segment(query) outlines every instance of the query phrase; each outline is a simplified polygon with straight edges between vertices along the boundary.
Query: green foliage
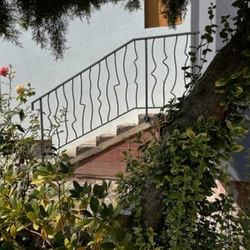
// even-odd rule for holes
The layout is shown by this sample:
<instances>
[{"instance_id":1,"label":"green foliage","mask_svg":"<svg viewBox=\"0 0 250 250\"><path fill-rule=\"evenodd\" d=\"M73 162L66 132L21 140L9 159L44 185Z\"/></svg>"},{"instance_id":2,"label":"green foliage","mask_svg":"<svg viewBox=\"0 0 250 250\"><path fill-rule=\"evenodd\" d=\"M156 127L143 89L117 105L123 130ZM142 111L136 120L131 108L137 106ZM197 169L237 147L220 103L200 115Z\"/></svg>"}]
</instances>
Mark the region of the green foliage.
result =
<instances>
[{"instance_id":1,"label":"green foliage","mask_svg":"<svg viewBox=\"0 0 250 250\"><path fill-rule=\"evenodd\" d=\"M187 81L189 78L190 82L184 86L188 89L196 84L197 82L200 78L202 74L203 65L208 62L206 58L209 52L213 52L212 51L209 47L214 40L214 36L216 32L218 25L214 23L214 11L216 7L216 6L211 3L211 5L208 9L208 14L210 22L210 24L206 25L205 30L201 37L201 41L199 45L196 47L191 47L192 50L188 53L190 57L191 65L191 66L182 67L182 70L184 70L185 78ZM198 62L196 61L201 60Z\"/></svg>"},{"instance_id":2,"label":"green foliage","mask_svg":"<svg viewBox=\"0 0 250 250\"><path fill-rule=\"evenodd\" d=\"M212 199L218 181L222 182L226 188L230 183L226 163L232 159L231 152L240 152L244 147L238 144L248 130L244 118L244 114L249 108L249 67L245 66L241 71L230 72L227 78L215 80L215 95L222 95L220 105L228 111L227 119L219 123L214 116L207 118L200 116L194 123L187 127L183 126L177 127L174 120L181 115L181 108L185 103L185 95L179 101L173 100L166 106L166 115L161 115L162 128L163 134L158 139L142 141L140 136L135 142L140 144L138 148L138 155L134 155L128 152L124 155L127 165L127 176L119 174L118 188L121 202L132 209L134 218L134 235L133 242L137 249L168 249L175 250L184 249L188 250L199 249L249 249L249 211L239 211L235 209L233 196L229 193L220 193L218 197ZM148 183L153 181L158 189L162 191L164 207L162 227L155 232L146 221L142 220L144 191ZM212 4L208 11L211 24L205 28L202 45L190 52L191 62L195 62L199 53L203 54L202 64L206 62L205 57L210 50L207 46L212 42L216 26L212 23L214 6ZM202 65L184 68L186 78L191 78L190 88L199 81ZM233 36L235 31L229 27L228 17L223 17L224 28L220 34L226 43ZM241 53L249 58L249 46ZM246 1L236 1L235 4L242 2L246 11ZM242 19L238 25L244 25ZM193 70L198 68L198 73ZM192 72L187 72L190 68ZM249 191L249 183L247 185Z\"/></svg>"},{"instance_id":3,"label":"green foliage","mask_svg":"<svg viewBox=\"0 0 250 250\"><path fill-rule=\"evenodd\" d=\"M109 250L113 249L124 250L134 249L129 246L131 238L131 234L125 231L121 226L117 218L122 209L122 205L116 206L105 202L110 184L104 181L100 184L91 185L86 182L81 184L70 179L77 165L72 165L66 159L66 152L56 153L51 146L43 161L41 160L40 145L38 135L39 125L38 114L32 113L28 107L23 108L29 97L36 94L28 82L27 87L19 85L15 88L17 97L13 99L11 89L14 72L10 66L7 74L1 73L9 82L10 92L1 95L0 152L0 248L12 250L17 249L47 249L70 250L103 249Z\"/></svg>"},{"instance_id":4,"label":"green foliage","mask_svg":"<svg viewBox=\"0 0 250 250\"><path fill-rule=\"evenodd\" d=\"M226 120L220 123L213 117L206 118L201 116L190 126L176 127L175 118L179 115L185 96L177 103L172 102L168 105L167 116L162 115L162 135L158 139L152 131L152 140L143 140L140 133L134 142L139 143L137 156L128 151L124 153L127 166L127 175L119 174L118 190L120 203L116 206L105 203L109 185L105 182L93 186L87 183L79 183L74 180L69 188L68 182L75 168L63 159L66 153L58 154L54 151L43 161L36 157L37 151L36 140L38 135L39 123L37 114L30 113L23 105L34 92L31 87L17 88L17 107L11 107L12 101L11 93L2 95L1 106L3 117L0 127L0 172L1 176L0 187L0 241L2 249L85 249L149 250L210 249L249 249L249 211L235 211L232 194L221 194L214 200L210 199L217 185L216 180L222 181L226 186L229 182L226 164L231 158L230 153L241 151L243 147L238 144L247 131L243 123L243 116L249 105L249 80L250 70L248 66L236 72L232 72L224 79L215 79L215 95L222 95L221 107L230 108ZM144 190L149 182L154 182L157 189L162 190L164 206L162 228L154 230L148 222L142 219ZM238 0L233 5L240 8L239 16L235 19L236 25L246 32L240 36L244 45L243 55L249 58L249 32L247 20L248 10L246 1ZM216 26L211 22L202 37L204 43L190 54L194 63L201 49L204 59L209 49L207 45L212 42ZM124 205L129 207L133 214L133 220L129 228L124 228L118 217ZM221 35L225 40L230 39L230 31L226 16L223 20L225 27ZM200 74L192 71L185 76L191 78L190 87L199 80ZM212 22L214 5L209 8L209 16ZM23 121L29 119L29 127L25 128ZM13 73L11 69L8 75L11 84ZM197 66L199 73L202 66Z\"/></svg>"}]
</instances>

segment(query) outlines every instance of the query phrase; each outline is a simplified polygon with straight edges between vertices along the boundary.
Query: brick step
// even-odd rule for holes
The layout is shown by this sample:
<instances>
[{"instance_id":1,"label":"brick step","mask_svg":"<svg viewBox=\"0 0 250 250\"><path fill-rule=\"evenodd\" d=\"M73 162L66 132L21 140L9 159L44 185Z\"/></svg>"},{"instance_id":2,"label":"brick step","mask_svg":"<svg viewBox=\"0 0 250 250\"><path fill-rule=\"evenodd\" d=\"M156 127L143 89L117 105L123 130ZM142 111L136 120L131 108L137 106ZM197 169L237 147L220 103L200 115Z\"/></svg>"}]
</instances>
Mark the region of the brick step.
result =
<instances>
[{"instance_id":1,"label":"brick step","mask_svg":"<svg viewBox=\"0 0 250 250\"><path fill-rule=\"evenodd\" d=\"M90 141L79 145L69 154L69 159L72 164L79 163L78 167L75 173L75 176L85 177L94 175L107 176L111 176L115 173L120 169L121 170L122 163L120 162L122 157L123 157L121 152L126 149L118 148L122 145L130 145L129 141L134 140L136 134L142 131L149 131L157 126L158 120L158 114L149 114L149 120L145 123L145 114L138 115L138 124L134 123L125 123L117 126L116 130L113 134L109 133L103 134L96 136L95 140ZM99 165L100 169L103 168L97 174L95 164ZM98 162L101 156L101 159L105 159L105 163ZM110 156L111 152L115 152L116 156ZM94 165L89 169L89 164ZM119 150L119 155L116 154Z\"/></svg>"},{"instance_id":2,"label":"brick step","mask_svg":"<svg viewBox=\"0 0 250 250\"><path fill-rule=\"evenodd\" d=\"M138 117L138 124L134 123L125 123L117 126L116 131L116 132L112 133L102 134L98 136L97 135L95 140L89 141L79 145L75 148L68 151L69 157L69 159L73 159L75 157L84 153L85 153L90 150L94 151L98 149L92 150L96 147L100 146L104 143L109 141L110 140L115 138L116 136L121 135L127 132L132 129L136 128L139 125L145 123L145 114L139 114ZM148 114L150 123L156 123L158 119L157 120L158 115L156 114Z\"/></svg>"}]
</instances>

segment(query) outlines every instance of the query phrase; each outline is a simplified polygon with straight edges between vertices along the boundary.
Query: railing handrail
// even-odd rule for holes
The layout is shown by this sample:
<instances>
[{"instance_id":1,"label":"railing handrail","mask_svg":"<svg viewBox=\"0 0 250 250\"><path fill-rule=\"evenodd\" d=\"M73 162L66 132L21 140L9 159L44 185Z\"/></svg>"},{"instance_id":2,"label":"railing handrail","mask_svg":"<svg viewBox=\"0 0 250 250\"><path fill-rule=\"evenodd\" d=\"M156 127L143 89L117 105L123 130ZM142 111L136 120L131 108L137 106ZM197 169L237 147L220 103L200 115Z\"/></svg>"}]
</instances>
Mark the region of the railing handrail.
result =
<instances>
[{"instance_id":1,"label":"railing handrail","mask_svg":"<svg viewBox=\"0 0 250 250\"><path fill-rule=\"evenodd\" d=\"M32 101L31 105L32 111L33 109L34 103L38 101L51 93L59 88L65 84L83 73L101 62L113 54L117 52L126 46L133 42L137 41L154 39L163 38L173 37L189 35L196 34L196 35L200 33L199 31L192 31L190 32L186 32L174 34L162 35L150 36L146 37L134 38L125 43L114 50L107 54L103 57L94 63L87 67L83 70L74 75L55 87L49 91L42 95L38 98Z\"/></svg>"},{"instance_id":2,"label":"railing handrail","mask_svg":"<svg viewBox=\"0 0 250 250\"><path fill-rule=\"evenodd\" d=\"M145 121L148 121L148 113L149 109L154 109L163 107L172 95L175 100L183 86L188 87L185 80L184 85L180 85L182 76L177 69L184 66L190 65L191 61L189 61L190 55L188 48L192 50L198 45L198 31L180 33L134 38L120 46L92 64L55 87L46 93L32 101L31 106L33 111L37 105L40 113L41 131L41 140L44 141L44 135L55 138L58 149L96 130L133 110L145 109ZM60 114L61 110L65 115L64 120L60 121ZM62 122L60 129L56 127ZM155 92L161 88L160 92Z\"/></svg>"}]
</instances>

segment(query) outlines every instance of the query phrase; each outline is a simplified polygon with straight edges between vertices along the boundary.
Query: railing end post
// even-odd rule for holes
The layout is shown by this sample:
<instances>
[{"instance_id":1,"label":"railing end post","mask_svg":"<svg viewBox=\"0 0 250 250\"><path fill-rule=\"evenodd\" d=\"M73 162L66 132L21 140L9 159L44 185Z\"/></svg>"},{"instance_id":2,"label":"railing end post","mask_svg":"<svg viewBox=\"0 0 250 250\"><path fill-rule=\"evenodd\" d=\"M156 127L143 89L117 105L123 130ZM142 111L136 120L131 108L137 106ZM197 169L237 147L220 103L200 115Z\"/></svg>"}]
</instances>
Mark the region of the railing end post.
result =
<instances>
[{"instance_id":1,"label":"railing end post","mask_svg":"<svg viewBox=\"0 0 250 250\"><path fill-rule=\"evenodd\" d=\"M150 122L150 118L148 114L147 113L144 117L144 122Z\"/></svg>"}]
</instances>

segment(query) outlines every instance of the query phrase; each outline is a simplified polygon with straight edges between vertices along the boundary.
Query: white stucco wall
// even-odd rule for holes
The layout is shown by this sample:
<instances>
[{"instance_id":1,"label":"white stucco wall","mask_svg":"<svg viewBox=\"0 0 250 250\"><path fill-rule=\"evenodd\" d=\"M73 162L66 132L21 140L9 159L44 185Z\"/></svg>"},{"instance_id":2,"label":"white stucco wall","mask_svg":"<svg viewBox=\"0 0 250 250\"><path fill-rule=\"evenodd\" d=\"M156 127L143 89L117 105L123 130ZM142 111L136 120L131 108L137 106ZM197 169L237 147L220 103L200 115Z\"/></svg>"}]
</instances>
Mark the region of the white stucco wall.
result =
<instances>
[{"instance_id":1,"label":"white stucco wall","mask_svg":"<svg viewBox=\"0 0 250 250\"><path fill-rule=\"evenodd\" d=\"M42 51L31 39L29 32L23 34L21 40L24 48L19 48L7 42L0 42L0 66L4 66L12 64L17 73L13 83L15 85L20 84L24 84L28 81L34 86L37 94L35 98L40 96L95 62L110 52L133 38L165 34L170 34L202 30L207 23L207 7L210 6L211 1L197 0L192 0L185 18L182 24L177 26L176 30L166 27L144 29L144 10L143 8L135 12L130 13L124 10L123 4L111 5L105 5L101 10L93 13L89 24L85 21L75 20L70 23L69 32L67 37L69 50L65 51L64 59L55 61L48 51ZM216 5L216 2L230 2L227 0L212 0ZM112 125L115 127L122 122L122 118ZM218 46L216 42L211 46L215 51ZM99 133L111 128L109 125L108 128L103 128ZM174 46L173 42L169 44L170 49ZM222 15L223 12L220 8L219 15ZM133 118L125 118L126 122ZM90 139L91 135L85 139ZM213 57L212 53L209 60Z\"/></svg>"},{"instance_id":2,"label":"white stucco wall","mask_svg":"<svg viewBox=\"0 0 250 250\"><path fill-rule=\"evenodd\" d=\"M221 49L224 45L221 38L220 37L219 33L223 27L221 23L221 17L224 16L231 15L233 18L236 13L236 9L232 7L232 2L233 4L234 0L202 0L196 1L198 0L191 0L192 5L191 9L192 17L191 22L192 30L198 30L203 34L206 26L212 24L210 23L218 25L217 32L214 36L214 41L209 47L213 52L207 54L206 58L208 62L204 65L204 69L207 67L213 58L216 52ZM214 19L209 21L208 8L212 6L216 6L216 7L213 11L214 15ZM231 19L229 19L229 21L233 26L233 23Z\"/></svg>"},{"instance_id":3,"label":"white stucco wall","mask_svg":"<svg viewBox=\"0 0 250 250\"><path fill-rule=\"evenodd\" d=\"M1 52L0 50L0 65L5 65L12 64L17 72L15 83L17 84L29 81L34 85L38 96L46 92L63 81L82 70L132 38L178 32L185 32L190 29L189 14L182 25L178 26L176 30L171 29L166 27L160 28L144 29L144 10L142 9L131 13L125 12L122 4L112 5L104 5L101 10L93 13L88 25L85 19L83 23L79 20L71 21L68 36L68 44L69 50L66 51L63 60L54 61L49 51L43 51L32 41L29 33L24 33L21 39L23 49L16 47L10 43L0 41Z\"/></svg>"}]
</instances>

